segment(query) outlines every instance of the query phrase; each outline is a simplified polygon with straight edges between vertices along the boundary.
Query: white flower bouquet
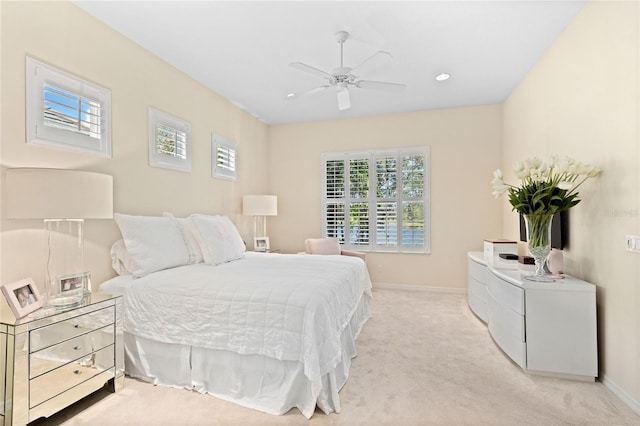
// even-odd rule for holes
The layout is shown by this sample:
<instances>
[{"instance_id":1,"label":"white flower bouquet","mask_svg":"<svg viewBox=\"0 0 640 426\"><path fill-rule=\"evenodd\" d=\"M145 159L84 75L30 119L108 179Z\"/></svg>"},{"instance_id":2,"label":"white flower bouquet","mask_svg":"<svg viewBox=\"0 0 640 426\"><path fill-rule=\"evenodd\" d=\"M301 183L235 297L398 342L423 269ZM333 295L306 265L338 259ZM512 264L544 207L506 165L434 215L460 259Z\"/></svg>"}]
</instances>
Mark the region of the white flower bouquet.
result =
<instances>
[{"instance_id":1,"label":"white flower bouquet","mask_svg":"<svg viewBox=\"0 0 640 426\"><path fill-rule=\"evenodd\" d=\"M514 169L515 174L522 181L520 186L511 185L504 182L502 171L498 169L494 173L492 182L493 194L496 198L507 192L513 210L524 215L527 227L528 241L528 248L535 261L536 269L534 275L524 277L534 281L554 281L545 276L544 264L551 249L550 239L552 218L555 214L571 208L580 202L577 189L588 179L598 177L602 170L592 165L582 163L568 157L557 157L553 156L547 161L534 157L515 164Z\"/></svg>"},{"instance_id":2,"label":"white flower bouquet","mask_svg":"<svg viewBox=\"0 0 640 426\"><path fill-rule=\"evenodd\" d=\"M504 180L502 171L499 169L494 172L492 182L493 194L496 198L507 192L513 210L525 215L536 214L555 214L577 205L580 201L577 190L587 179L596 177L601 174L601 170L593 165L585 164L568 157L561 157L553 156L547 161L534 157L515 164L514 169L515 174L521 181L521 186L508 185Z\"/></svg>"}]
</instances>

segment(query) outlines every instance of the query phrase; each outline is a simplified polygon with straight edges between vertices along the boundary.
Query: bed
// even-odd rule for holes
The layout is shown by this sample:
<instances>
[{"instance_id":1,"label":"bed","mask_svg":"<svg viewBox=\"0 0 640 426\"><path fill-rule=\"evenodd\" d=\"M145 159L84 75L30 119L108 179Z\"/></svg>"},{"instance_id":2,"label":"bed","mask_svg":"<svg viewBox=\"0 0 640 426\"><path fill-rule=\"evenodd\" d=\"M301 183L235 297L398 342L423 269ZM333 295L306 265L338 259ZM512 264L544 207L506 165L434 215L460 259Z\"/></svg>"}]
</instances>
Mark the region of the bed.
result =
<instances>
[{"instance_id":1,"label":"bed","mask_svg":"<svg viewBox=\"0 0 640 426\"><path fill-rule=\"evenodd\" d=\"M190 389L272 414L283 414L296 406L307 419L313 415L317 407L325 413L340 412L339 391L348 379L351 361L356 355L355 340L371 313L371 284L365 263L361 259L347 256L290 255L246 252L237 231L227 217L194 215L186 219L167 217L141 217L116 214L116 220L124 237L111 249L114 268L120 275L101 284L100 292L123 295L125 371L128 375L156 384Z\"/></svg>"}]
</instances>

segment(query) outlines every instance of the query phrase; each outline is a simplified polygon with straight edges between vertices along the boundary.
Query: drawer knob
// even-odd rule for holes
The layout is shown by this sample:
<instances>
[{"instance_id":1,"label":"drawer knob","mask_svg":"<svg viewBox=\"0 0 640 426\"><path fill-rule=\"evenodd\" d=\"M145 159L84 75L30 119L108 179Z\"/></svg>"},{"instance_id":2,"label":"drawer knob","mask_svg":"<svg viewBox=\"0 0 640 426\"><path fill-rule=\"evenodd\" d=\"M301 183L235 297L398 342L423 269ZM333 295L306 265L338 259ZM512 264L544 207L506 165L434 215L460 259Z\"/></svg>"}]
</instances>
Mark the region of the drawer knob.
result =
<instances>
[{"instance_id":1,"label":"drawer knob","mask_svg":"<svg viewBox=\"0 0 640 426\"><path fill-rule=\"evenodd\" d=\"M79 328L80 325L78 324L74 324L74 328Z\"/></svg>"},{"instance_id":2,"label":"drawer knob","mask_svg":"<svg viewBox=\"0 0 640 426\"><path fill-rule=\"evenodd\" d=\"M82 370L77 369L72 372L77 375L78 375L82 374Z\"/></svg>"},{"instance_id":3,"label":"drawer knob","mask_svg":"<svg viewBox=\"0 0 640 426\"><path fill-rule=\"evenodd\" d=\"M75 350L78 350L82 348L78 345L76 345L72 348Z\"/></svg>"}]
</instances>

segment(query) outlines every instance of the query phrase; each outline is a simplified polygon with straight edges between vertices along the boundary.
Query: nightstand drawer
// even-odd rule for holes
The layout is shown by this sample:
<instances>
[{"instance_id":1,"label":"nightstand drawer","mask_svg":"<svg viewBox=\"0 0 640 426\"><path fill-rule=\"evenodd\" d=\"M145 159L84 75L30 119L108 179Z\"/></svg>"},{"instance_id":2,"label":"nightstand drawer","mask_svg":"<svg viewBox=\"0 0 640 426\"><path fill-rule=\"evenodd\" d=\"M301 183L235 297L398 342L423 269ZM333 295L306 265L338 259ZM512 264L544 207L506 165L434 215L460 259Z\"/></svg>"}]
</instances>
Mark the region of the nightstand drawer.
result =
<instances>
[{"instance_id":1,"label":"nightstand drawer","mask_svg":"<svg viewBox=\"0 0 640 426\"><path fill-rule=\"evenodd\" d=\"M69 363L31 380L29 388L29 407L32 408L42 403L47 400L56 396L106 370L111 369L111 377L115 375L114 362L110 365L103 368L96 368L93 364L84 366L77 362ZM112 345L92 354L92 356L104 358L108 357L110 354L113 359L114 348Z\"/></svg>"},{"instance_id":2,"label":"nightstand drawer","mask_svg":"<svg viewBox=\"0 0 640 426\"><path fill-rule=\"evenodd\" d=\"M46 417L60 410L60 407L66 407L88 395L104 387L109 380L113 378L113 370L100 373L70 389L34 407L29 410L29 419L32 421Z\"/></svg>"},{"instance_id":3,"label":"nightstand drawer","mask_svg":"<svg viewBox=\"0 0 640 426\"><path fill-rule=\"evenodd\" d=\"M40 351L33 353L30 358L29 377L31 379L59 367L72 361L80 359L84 357L90 357L92 353L108 346L114 344L114 334L113 325L109 325L102 328L49 347Z\"/></svg>"},{"instance_id":4,"label":"nightstand drawer","mask_svg":"<svg viewBox=\"0 0 640 426\"><path fill-rule=\"evenodd\" d=\"M102 309L48 325L31 331L30 336L30 352L32 353L57 344L61 342L114 323L115 313L115 307L113 306Z\"/></svg>"}]
</instances>

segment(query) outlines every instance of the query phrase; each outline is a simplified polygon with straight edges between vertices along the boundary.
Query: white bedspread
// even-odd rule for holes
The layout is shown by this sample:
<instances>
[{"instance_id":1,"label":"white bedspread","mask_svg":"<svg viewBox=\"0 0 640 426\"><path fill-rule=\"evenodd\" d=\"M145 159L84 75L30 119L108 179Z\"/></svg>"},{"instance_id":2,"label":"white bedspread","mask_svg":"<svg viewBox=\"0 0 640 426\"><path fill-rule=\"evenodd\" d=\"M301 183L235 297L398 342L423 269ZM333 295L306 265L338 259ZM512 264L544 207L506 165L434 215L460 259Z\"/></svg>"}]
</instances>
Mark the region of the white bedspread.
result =
<instances>
[{"instance_id":1,"label":"white bedspread","mask_svg":"<svg viewBox=\"0 0 640 426\"><path fill-rule=\"evenodd\" d=\"M363 294L371 294L371 283L364 263L359 259L347 256L316 256L248 253L244 259L216 266L201 264L185 266L157 272L134 280L124 287L124 329L129 333L162 342L233 351L242 354L258 354L281 360L303 362L306 377L318 383L321 376L335 368L341 357L341 334L351 318ZM119 276L121 283L129 279ZM108 286L100 290L109 291Z\"/></svg>"}]
</instances>

